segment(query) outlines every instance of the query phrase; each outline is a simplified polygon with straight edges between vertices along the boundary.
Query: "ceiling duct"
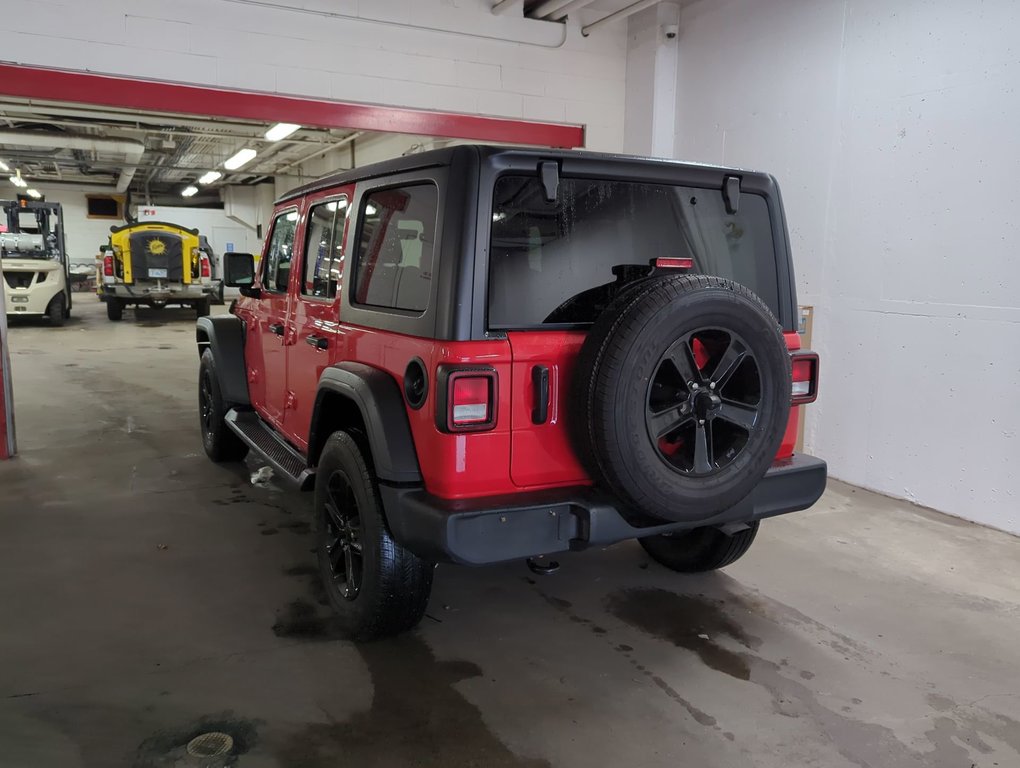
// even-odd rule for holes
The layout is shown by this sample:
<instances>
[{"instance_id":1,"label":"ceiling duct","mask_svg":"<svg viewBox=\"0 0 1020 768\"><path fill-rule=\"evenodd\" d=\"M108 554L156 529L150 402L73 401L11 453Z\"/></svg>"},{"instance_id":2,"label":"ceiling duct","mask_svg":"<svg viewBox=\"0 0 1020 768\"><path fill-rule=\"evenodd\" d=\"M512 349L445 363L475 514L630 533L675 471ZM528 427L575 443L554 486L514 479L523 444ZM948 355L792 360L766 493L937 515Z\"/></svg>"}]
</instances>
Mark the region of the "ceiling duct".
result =
<instances>
[{"instance_id":1,"label":"ceiling duct","mask_svg":"<svg viewBox=\"0 0 1020 768\"><path fill-rule=\"evenodd\" d=\"M124 159L116 185L116 191L120 193L126 192L131 183L145 149L144 143L128 139L113 139L63 133L55 134L31 131L0 130L0 145L40 148L50 148L89 151L96 153L123 155Z\"/></svg>"}]
</instances>

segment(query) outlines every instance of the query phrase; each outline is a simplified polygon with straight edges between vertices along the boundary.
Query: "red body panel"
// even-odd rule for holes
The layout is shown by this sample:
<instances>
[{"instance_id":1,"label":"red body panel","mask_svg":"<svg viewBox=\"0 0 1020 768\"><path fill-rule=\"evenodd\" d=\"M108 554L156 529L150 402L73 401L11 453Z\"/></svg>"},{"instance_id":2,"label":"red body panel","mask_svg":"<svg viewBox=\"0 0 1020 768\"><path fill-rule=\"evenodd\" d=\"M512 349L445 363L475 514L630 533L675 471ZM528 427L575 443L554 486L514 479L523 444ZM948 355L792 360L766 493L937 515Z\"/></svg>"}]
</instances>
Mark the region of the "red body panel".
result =
<instances>
[{"instance_id":1,"label":"red body panel","mask_svg":"<svg viewBox=\"0 0 1020 768\"><path fill-rule=\"evenodd\" d=\"M777 458L786 458L792 455L797 438L799 426L800 410L800 406L795 406L790 408L790 414L786 430L777 454ZM785 332L784 335L788 350L792 352L801 349L801 342L799 334L792 332Z\"/></svg>"},{"instance_id":2,"label":"red body panel","mask_svg":"<svg viewBox=\"0 0 1020 768\"><path fill-rule=\"evenodd\" d=\"M345 196L349 201L353 196L355 186L351 185L308 196L302 203L302 215L297 234L298 249L294 266L291 271L291 294L293 298L286 324L286 392L284 400L283 432L290 442L303 451L307 450L310 429L318 383L324 369L340 359L343 341L339 323L340 285L333 300L310 297L302 293L305 269L309 211L318 203ZM308 336L324 339L327 346L324 350L308 344ZM347 252L349 220L345 224L342 236L343 253Z\"/></svg>"},{"instance_id":3,"label":"red body panel","mask_svg":"<svg viewBox=\"0 0 1020 768\"><path fill-rule=\"evenodd\" d=\"M515 484L520 487L587 484L591 482L578 460L570 443L565 421L567 412L573 366L586 335L584 331L541 331L537 332L512 332L508 335L513 354L511 390L512 411L511 476ZM532 421L532 413L537 397L532 380L532 369L538 364L549 368L549 413L545 423L536 425Z\"/></svg>"}]
</instances>

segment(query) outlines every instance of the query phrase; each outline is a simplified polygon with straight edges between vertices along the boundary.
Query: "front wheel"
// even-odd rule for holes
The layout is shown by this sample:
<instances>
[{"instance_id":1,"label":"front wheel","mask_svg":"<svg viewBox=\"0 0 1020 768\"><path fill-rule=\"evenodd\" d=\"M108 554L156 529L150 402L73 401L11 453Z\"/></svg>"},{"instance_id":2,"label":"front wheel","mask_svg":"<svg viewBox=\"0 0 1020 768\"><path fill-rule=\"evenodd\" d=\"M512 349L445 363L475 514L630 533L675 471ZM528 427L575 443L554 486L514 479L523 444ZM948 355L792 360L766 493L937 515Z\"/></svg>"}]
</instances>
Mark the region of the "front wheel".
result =
<instances>
[{"instance_id":1,"label":"front wheel","mask_svg":"<svg viewBox=\"0 0 1020 768\"><path fill-rule=\"evenodd\" d=\"M746 553L755 539L760 523L754 520L748 527L729 535L715 527L703 527L681 532L646 537L639 540L641 545L653 560L674 571L684 573L695 573L716 570L732 564Z\"/></svg>"},{"instance_id":2,"label":"front wheel","mask_svg":"<svg viewBox=\"0 0 1020 768\"><path fill-rule=\"evenodd\" d=\"M227 410L220 390L213 353L210 349L206 349L201 356L199 378L199 406L200 422L204 449L210 459L215 462L240 461L248 454L248 447L226 424L224 420Z\"/></svg>"},{"instance_id":3,"label":"front wheel","mask_svg":"<svg viewBox=\"0 0 1020 768\"><path fill-rule=\"evenodd\" d=\"M394 541L387 527L375 478L355 440L350 434L340 431L332 434L323 449L316 472L315 493L318 561L326 592L343 634L354 640L368 640L400 633L417 625L425 613L432 585L433 567Z\"/></svg>"},{"instance_id":4,"label":"front wheel","mask_svg":"<svg viewBox=\"0 0 1020 768\"><path fill-rule=\"evenodd\" d=\"M51 325L56 326L62 326L69 315L66 308L66 296L62 293L60 293L52 299L47 309L47 316Z\"/></svg>"}]
</instances>

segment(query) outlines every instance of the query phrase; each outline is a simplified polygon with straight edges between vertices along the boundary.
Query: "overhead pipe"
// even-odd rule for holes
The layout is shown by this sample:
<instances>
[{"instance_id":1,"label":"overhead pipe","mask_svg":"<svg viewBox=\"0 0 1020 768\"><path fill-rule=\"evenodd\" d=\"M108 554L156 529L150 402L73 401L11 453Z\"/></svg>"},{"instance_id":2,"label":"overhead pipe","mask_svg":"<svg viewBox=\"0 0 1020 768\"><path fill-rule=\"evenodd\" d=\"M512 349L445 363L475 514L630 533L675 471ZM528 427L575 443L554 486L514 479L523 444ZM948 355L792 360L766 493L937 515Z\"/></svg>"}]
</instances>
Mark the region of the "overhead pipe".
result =
<instances>
[{"instance_id":1,"label":"overhead pipe","mask_svg":"<svg viewBox=\"0 0 1020 768\"><path fill-rule=\"evenodd\" d=\"M362 136L366 132L362 131L357 131L336 142L326 145L315 152L306 156L300 158L274 170L272 175L279 175L292 168L307 162L324 153L344 146Z\"/></svg>"},{"instance_id":2,"label":"overhead pipe","mask_svg":"<svg viewBox=\"0 0 1020 768\"><path fill-rule=\"evenodd\" d=\"M660 0L640 0L618 11L612 13L592 23L581 28L581 32L583 36L588 36L591 32L600 27L613 22L630 16L652 6L657 4Z\"/></svg>"},{"instance_id":3,"label":"overhead pipe","mask_svg":"<svg viewBox=\"0 0 1020 768\"><path fill-rule=\"evenodd\" d=\"M496 15L501 15L513 9L515 6L523 4L523 0L501 0L491 7L491 12Z\"/></svg>"},{"instance_id":4,"label":"overhead pipe","mask_svg":"<svg viewBox=\"0 0 1020 768\"><path fill-rule=\"evenodd\" d=\"M262 130L256 130L245 133L229 133L219 130L220 123L216 122L212 124L216 129L217 133L210 133L208 123L204 131L192 129L181 129L174 119L174 125L170 129L174 137L182 136L202 138L229 139L235 139L245 141L257 141L265 143ZM146 128L112 124L113 117L107 115L96 121L104 123L104 127L110 127L122 132L129 133L153 134L162 132L166 127L153 124ZM80 128L82 124L80 120L63 120L50 118L18 116L18 122ZM292 136L286 139L291 144L306 144L321 143L315 139L296 138ZM8 106L0 106L0 112L8 111ZM193 124L200 124L197 120Z\"/></svg>"},{"instance_id":5,"label":"overhead pipe","mask_svg":"<svg viewBox=\"0 0 1020 768\"><path fill-rule=\"evenodd\" d=\"M549 14L546 18L550 20L558 21L564 19L571 13L591 4L595 0L572 0L565 5Z\"/></svg>"},{"instance_id":6,"label":"overhead pipe","mask_svg":"<svg viewBox=\"0 0 1020 768\"><path fill-rule=\"evenodd\" d=\"M527 15L531 18L536 19L541 19L546 17L571 3L571 0L545 0L532 9Z\"/></svg>"},{"instance_id":7,"label":"overhead pipe","mask_svg":"<svg viewBox=\"0 0 1020 768\"><path fill-rule=\"evenodd\" d=\"M53 148L124 154L125 160L116 184L116 192L121 193L126 191L134 176L145 149L145 145L137 141L125 139L111 139L85 135L63 134L53 134L31 131L0 130L0 144L33 147Z\"/></svg>"}]
</instances>

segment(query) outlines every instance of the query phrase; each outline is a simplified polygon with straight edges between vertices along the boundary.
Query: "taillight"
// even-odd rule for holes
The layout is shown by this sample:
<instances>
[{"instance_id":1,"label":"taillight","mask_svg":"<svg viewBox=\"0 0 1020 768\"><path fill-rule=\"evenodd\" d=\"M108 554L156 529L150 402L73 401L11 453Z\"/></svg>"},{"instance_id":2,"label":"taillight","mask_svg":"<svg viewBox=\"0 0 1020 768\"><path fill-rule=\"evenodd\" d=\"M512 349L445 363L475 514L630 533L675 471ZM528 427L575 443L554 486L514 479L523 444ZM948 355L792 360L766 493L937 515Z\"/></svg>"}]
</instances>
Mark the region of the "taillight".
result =
<instances>
[{"instance_id":1,"label":"taillight","mask_svg":"<svg viewBox=\"0 0 1020 768\"><path fill-rule=\"evenodd\" d=\"M437 375L439 396L437 404L437 425L444 432L461 432L490 430L495 426L495 414L497 387L497 379L495 371L489 368L459 368L448 366L440 366Z\"/></svg>"},{"instance_id":2,"label":"taillight","mask_svg":"<svg viewBox=\"0 0 1020 768\"><path fill-rule=\"evenodd\" d=\"M654 266L658 268L683 269L689 269L693 268L693 259L685 257L659 257L654 260Z\"/></svg>"},{"instance_id":3,"label":"taillight","mask_svg":"<svg viewBox=\"0 0 1020 768\"><path fill-rule=\"evenodd\" d=\"M799 351L791 353L792 373L791 405L801 405L814 402L817 396L819 361L818 354L808 351Z\"/></svg>"},{"instance_id":4,"label":"taillight","mask_svg":"<svg viewBox=\"0 0 1020 768\"><path fill-rule=\"evenodd\" d=\"M208 256L203 253L200 257L200 276L203 278L211 278L211 273L210 262Z\"/></svg>"},{"instance_id":5,"label":"taillight","mask_svg":"<svg viewBox=\"0 0 1020 768\"><path fill-rule=\"evenodd\" d=\"M107 277L114 277L114 261L112 255L108 254L104 256L103 263L103 274Z\"/></svg>"}]
</instances>

